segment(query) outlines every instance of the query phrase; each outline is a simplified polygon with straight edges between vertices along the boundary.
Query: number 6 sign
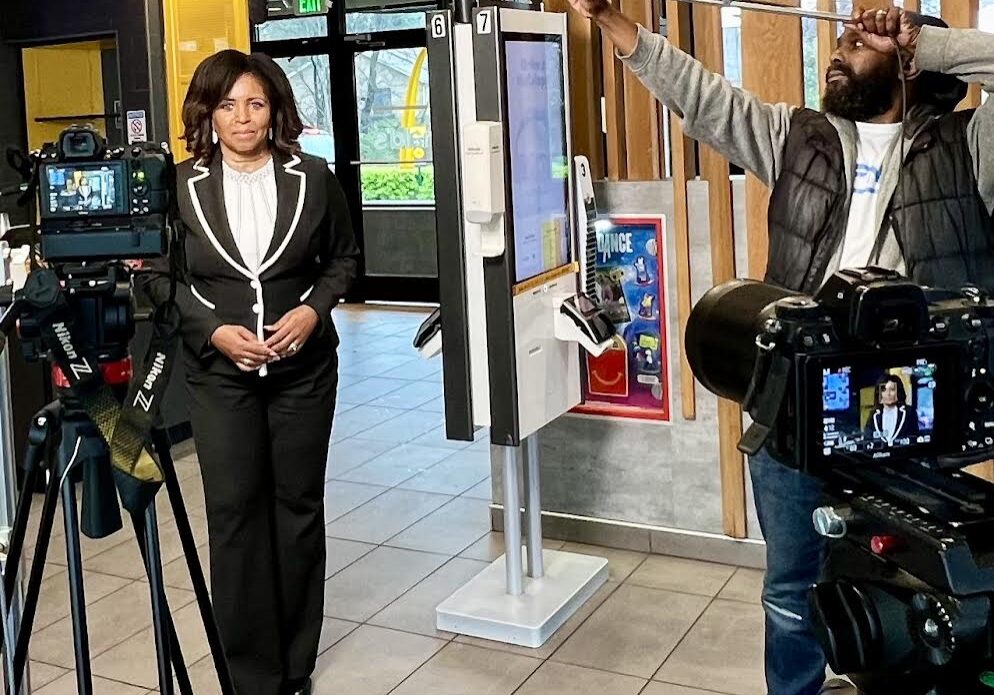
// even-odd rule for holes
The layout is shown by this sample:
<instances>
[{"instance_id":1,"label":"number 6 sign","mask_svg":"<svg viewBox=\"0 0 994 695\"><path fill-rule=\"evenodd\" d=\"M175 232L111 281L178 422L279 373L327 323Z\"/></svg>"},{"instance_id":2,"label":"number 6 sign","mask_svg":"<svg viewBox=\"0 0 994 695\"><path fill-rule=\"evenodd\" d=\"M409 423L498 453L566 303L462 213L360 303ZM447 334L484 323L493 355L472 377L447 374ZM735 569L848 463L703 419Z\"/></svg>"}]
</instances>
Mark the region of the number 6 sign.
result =
<instances>
[{"instance_id":1,"label":"number 6 sign","mask_svg":"<svg viewBox=\"0 0 994 695\"><path fill-rule=\"evenodd\" d=\"M446 26L445 17L442 15L434 15L431 20L431 36L435 39L444 38L446 35Z\"/></svg>"}]
</instances>

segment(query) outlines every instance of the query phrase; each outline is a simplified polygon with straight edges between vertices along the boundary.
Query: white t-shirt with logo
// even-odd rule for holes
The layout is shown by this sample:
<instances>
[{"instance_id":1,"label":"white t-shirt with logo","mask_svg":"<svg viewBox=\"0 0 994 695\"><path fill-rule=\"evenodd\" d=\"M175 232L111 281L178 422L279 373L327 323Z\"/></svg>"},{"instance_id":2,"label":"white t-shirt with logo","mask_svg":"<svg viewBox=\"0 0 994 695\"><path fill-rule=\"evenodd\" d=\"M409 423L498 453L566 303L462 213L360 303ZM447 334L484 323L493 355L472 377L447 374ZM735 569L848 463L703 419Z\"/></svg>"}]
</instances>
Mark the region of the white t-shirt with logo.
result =
<instances>
[{"instance_id":1,"label":"white t-shirt with logo","mask_svg":"<svg viewBox=\"0 0 994 695\"><path fill-rule=\"evenodd\" d=\"M898 146L902 123L884 124L856 122L858 137L856 159L856 168L852 194L852 199L840 263L840 268L856 268L868 265L889 201L887 195L880 195L880 183L883 177L885 164L891 160L892 147Z\"/></svg>"}]
</instances>

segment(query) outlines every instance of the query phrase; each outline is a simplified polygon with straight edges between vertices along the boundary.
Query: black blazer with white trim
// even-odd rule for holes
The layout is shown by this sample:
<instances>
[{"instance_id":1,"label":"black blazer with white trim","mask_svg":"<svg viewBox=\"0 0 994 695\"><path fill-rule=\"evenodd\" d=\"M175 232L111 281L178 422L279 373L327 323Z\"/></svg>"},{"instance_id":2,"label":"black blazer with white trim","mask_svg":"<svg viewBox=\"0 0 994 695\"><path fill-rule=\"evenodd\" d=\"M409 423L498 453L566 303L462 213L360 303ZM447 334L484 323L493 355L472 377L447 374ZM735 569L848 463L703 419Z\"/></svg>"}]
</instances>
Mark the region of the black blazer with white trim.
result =
<instances>
[{"instance_id":1,"label":"black blazer with white trim","mask_svg":"<svg viewBox=\"0 0 994 695\"><path fill-rule=\"evenodd\" d=\"M338 337L330 314L356 278L358 251L344 192L324 160L303 154L284 156L274 153L277 194L277 216L273 239L257 272L246 267L230 230L224 200L221 157L217 155L209 166L188 160L177 167L177 189L180 216L186 227L184 274L177 287L177 301L188 368L240 374L236 366L212 349L210 339L216 329L225 324L243 325L265 341L264 326L273 324L288 311L304 303L313 307L322 322L299 356L303 362L307 352L338 347ZM168 260L164 258L152 261L140 282L156 306L167 300L169 291ZM272 369L295 362L297 357L270 365Z\"/></svg>"}]
</instances>

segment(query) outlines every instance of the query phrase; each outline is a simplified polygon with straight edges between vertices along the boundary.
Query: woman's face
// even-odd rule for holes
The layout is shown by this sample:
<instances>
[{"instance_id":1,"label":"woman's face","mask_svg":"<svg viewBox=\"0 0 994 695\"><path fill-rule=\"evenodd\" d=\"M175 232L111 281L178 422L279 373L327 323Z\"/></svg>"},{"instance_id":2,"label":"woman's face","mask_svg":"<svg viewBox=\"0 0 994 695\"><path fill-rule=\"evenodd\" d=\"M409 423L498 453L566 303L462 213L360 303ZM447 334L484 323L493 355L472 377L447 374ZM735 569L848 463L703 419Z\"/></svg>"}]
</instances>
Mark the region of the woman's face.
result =
<instances>
[{"instance_id":1,"label":"woman's face","mask_svg":"<svg viewBox=\"0 0 994 695\"><path fill-rule=\"evenodd\" d=\"M271 125L271 107L262 84L254 75L246 74L238 79L227 96L221 102L215 110L213 117L213 125L220 141L227 149L239 154L252 154L263 150L268 140L268 132Z\"/></svg>"},{"instance_id":2,"label":"woman's face","mask_svg":"<svg viewBox=\"0 0 994 695\"><path fill-rule=\"evenodd\" d=\"M880 397L881 403L885 406L895 406L898 401L898 393L897 384L892 381L886 381L880 388Z\"/></svg>"}]
</instances>

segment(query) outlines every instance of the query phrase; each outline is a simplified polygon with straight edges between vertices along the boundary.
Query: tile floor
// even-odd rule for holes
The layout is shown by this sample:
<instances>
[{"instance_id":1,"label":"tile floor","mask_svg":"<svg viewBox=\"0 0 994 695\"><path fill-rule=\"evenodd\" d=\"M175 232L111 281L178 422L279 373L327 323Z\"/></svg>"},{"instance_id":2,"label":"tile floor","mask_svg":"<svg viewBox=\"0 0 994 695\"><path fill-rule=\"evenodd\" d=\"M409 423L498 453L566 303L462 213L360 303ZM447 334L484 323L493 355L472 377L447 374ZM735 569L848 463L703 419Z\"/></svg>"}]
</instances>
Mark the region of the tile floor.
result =
<instances>
[{"instance_id":1,"label":"tile floor","mask_svg":"<svg viewBox=\"0 0 994 695\"><path fill-rule=\"evenodd\" d=\"M611 579L543 648L533 650L438 632L434 626L434 607L503 552L502 535L489 532L490 462L486 437L470 445L445 441L443 431L440 362L421 362L409 344L422 312L348 308L336 314L342 338L340 400L329 463L327 491L328 557L324 628L314 690L321 695L447 695L589 695L757 695L764 692L761 666L763 614L758 600L762 576L757 571L547 540L547 547L599 554L610 559ZM96 692L102 695L149 695L157 686L148 592L135 543L125 531L105 540L83 540L92 661ZM76 692L61 521L56 528L32 644L32 682L36 695L66 695ZM171 513L162 494L159 505L165 575L173 613L197 695L213 695L219 691ZM203 494L195 456L178 457L177 466L194 530L200 543L206 542Z\"/></svg>"}]
</instances>

